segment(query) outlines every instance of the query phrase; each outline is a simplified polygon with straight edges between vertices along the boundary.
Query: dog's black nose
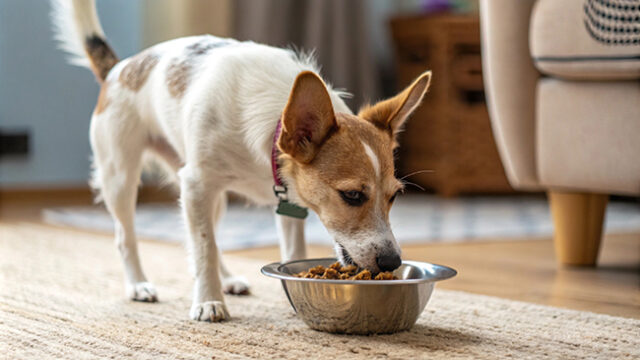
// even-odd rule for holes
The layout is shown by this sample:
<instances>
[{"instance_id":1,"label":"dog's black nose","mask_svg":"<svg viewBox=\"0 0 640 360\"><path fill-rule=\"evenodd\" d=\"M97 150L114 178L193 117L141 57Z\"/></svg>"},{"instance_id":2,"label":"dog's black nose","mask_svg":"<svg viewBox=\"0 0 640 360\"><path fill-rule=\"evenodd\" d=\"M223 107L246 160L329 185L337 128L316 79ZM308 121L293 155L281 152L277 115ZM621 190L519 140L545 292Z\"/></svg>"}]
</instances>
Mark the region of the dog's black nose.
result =
<instances>
[{"instance_id":1,"label":"dog's black nose","mask_svg":"<svg viewBox=\"0 0 640 360\"><path fill-rule=\"evenodd\" d=\"M401 259L399 255L395 253L391 253L378 256L376 259L377 264L381 272L392 271L399 267L402 263Z\"/></svg>"}]
</instances>

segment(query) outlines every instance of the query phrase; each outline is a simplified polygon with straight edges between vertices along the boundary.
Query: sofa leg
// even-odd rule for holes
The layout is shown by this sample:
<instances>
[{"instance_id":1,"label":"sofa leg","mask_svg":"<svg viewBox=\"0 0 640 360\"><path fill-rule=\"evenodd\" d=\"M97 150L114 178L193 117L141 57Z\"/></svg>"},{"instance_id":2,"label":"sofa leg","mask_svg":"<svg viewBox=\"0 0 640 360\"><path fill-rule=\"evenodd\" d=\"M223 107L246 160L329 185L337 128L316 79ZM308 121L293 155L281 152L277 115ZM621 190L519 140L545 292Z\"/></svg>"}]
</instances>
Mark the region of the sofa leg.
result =
<instances>
[{"instance_id":1,"label":"sofa leg","mask_svg":"<svg viewBox=\"0 0 640 360\"><path fill-rule=\"evenodd\" d=\"M554 224L554 240L556 257L560 263L566 265L595 266L597 259L601 240L605 210L608 200L608 194L575 193L555 191L549 191L548 195Z\"/></svg>"}]
</instances>

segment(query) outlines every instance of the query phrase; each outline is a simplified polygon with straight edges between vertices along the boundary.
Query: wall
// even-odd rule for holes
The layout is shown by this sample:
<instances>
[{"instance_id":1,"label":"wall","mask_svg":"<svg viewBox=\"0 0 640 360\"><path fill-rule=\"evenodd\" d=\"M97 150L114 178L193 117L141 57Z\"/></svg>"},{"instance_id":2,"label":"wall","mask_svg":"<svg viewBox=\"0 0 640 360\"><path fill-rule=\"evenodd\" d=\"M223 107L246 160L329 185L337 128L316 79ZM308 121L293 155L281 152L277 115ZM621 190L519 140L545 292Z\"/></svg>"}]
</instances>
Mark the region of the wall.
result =
<instances>
[{"instance_id":1,"label":"wall","mask_svg":"<svg viewBox=\"0 0 640 360\"><path fill-rule=\"evenodd\" d=\"M65 64L63 53L57 49L52 37L49 16L49 2L42 0L0 0L0 128L28 128L31 135L31 154L25 158L0 158L0 187L7 188L68 187L85 186L88 177L90 152L88 140L89 119L94 106L99 88L90 70ZM106 34L118 55L123 58L137 52L142 42L140 19L142 8L140 1L122 0L98 1L99 15Z\"/></svg>"},{"instance_id":2,"label":"wall","mask_svg":"<svg viewBox=\"0 0 640 360\"><path fill-rule=\"evenodd\" d=\"M99 88L92 75L87 69L70 66L64 62L64 54L56 48L50 28L48 0L0 0L0 128L27 127L31 134L31 154L25 158L0 158L0 188L65 187L85 186L88 177L90 152L88 140L89 120ZM160 41L187 34L210 33L220 36L229 36L231 25L231 0L111 0L98 2L99 15L109 41L121 58L134 54L142 48ZM410 12L416 9L421 0L369 0L370 16L373 23L371 40L384 81L385 96L394 93L392 49L388 29L388 17L396 13Z\"/></svg>"},{"instance_id":3,"label":"wall","mask_svg":"<svg viewBox=\"0 0 640 360\"><path fill-rule=\"evenodd\" d=\"M207 34L223 37L230 36L232 24L232 0L142 0L144 10L143 12L144 30L142 40L145 47L155 44L159 42L185 36Z\"/></svg>"}]
</instances>

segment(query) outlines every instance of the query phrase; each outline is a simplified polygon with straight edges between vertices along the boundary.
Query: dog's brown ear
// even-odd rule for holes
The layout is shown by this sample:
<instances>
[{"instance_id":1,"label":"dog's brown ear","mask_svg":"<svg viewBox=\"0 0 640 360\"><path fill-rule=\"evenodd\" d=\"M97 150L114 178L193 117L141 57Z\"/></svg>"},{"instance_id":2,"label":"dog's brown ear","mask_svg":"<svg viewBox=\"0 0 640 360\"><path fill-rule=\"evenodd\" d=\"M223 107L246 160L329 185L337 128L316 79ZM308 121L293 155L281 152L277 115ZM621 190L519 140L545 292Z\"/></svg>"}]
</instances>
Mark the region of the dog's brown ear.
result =
<instances>
[{"instance_id":1,"label":"dog's brown ear","mask_svg":"<svg viewBox=\"0 0 640 360\"><path fill-rule=\"evenodd\" d=\"M321 78L313 72L306 71L299 74L295 81L282 116L283 125L282 132L278 141L278 145L281 151L291 156L299 162L308 163L312 161L323 143L330 134L338 128L330 97L326 87Z\"/></svg>"},{"instance_id":2,"label":"dog's brown ear","mask_svg":"<svg viewBox=\"0 0 640 360\"><path fill-rule=\"evenodd\" d=\"M420 104L429 87L431 79L431 71L427 71L419 76L411 85L395 96L386 100L377 103L373 105L367 105L360 109L358 116L371 122L378 127L385 130L389 130L393 136L400 130L407 119Z\"/></svg>"}]
</instances>

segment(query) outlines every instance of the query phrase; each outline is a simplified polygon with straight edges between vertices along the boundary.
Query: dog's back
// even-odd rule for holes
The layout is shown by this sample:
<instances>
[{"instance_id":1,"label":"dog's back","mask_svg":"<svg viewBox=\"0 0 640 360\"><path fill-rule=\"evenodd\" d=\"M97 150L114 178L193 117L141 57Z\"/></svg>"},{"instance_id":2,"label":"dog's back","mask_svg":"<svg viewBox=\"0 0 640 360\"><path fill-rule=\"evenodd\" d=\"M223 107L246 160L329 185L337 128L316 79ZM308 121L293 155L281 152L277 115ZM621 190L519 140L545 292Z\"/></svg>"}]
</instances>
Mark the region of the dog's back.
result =
<instances>
[{"instance_id":1,"label":"dog's back","mask_svg":"<svg viewBox=\"0 0 640 360\"><path fill-rule=\"evenodd\" d=\"M305 70L319 72L312 56L251 42L244 42L207 35L181 38L158 44L120 62L108 43L97 18L94 0L53 0L53 16L56 33L62 48L71 55L70 62L74 64L89 67L101 84L101 91L92 120L93 147L100 147L98 137L106 133L118 132L113 123L120 123L119 128L132 128L134 123L144 132L145 150L160 156L170 169L169 174L174 173L187 161L189 142L208 149L235 149L230 153L225 151L225 164L269 163L268 155L272 140L270 137L284 107L296 75ZM340 98L342 92L329 90L337 112L351 112ZM109 124L102 125L100 118L109 118ZM96 176L95 184L100 188L100 182Z\"/></svg>"}]
</instances>

